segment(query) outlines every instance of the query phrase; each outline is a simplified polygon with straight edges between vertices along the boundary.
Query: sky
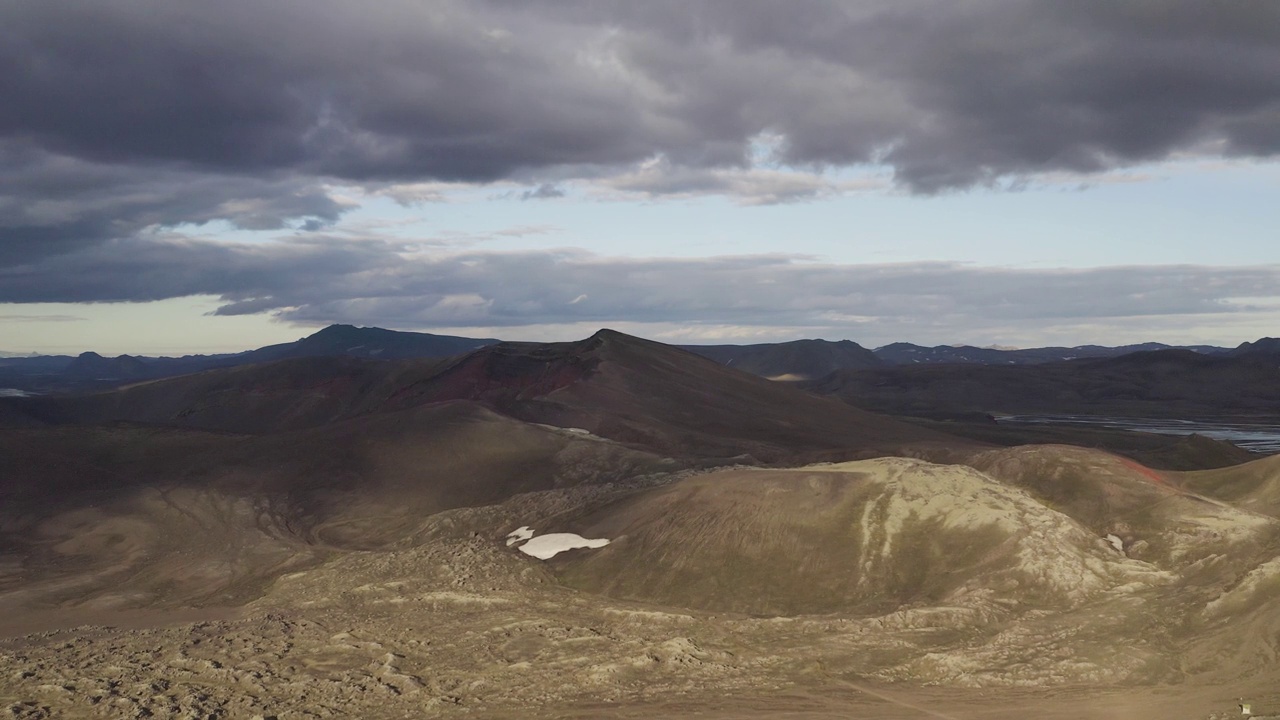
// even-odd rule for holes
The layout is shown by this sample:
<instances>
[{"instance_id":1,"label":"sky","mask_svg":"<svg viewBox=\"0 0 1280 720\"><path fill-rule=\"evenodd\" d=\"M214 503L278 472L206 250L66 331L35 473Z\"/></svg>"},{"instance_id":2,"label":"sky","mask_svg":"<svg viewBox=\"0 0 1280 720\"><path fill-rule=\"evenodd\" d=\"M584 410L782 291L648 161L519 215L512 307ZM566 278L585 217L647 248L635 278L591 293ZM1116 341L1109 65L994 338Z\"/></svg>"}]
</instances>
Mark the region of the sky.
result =
<instances>
[{"instance_id":1,"label":"sky","mask_svg":"<svg viewBox=\"0 0 1280 720\"><path fill-rule=\"evenodd\" d=\"M622 2L249 0L0 0L0 352L177 354L234 351L295 339L333 323L518 340L575 340L604 326L671 343L739 343L848 338L870 348L895 342L1019 346L1146 343L1234 345L1280 332L1280 2L949 0Z\"/></svg>"}]
</instances>

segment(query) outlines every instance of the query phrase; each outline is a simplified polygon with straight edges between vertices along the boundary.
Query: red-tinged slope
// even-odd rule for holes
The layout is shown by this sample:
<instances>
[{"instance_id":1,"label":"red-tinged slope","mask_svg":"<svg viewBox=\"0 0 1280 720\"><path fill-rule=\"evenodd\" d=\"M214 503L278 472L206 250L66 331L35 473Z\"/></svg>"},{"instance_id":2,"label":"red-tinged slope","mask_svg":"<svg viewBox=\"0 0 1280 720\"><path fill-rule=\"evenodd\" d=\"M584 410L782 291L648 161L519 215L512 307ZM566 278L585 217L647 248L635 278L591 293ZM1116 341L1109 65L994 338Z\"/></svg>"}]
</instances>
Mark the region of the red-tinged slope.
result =
<instances>
[{"instance_id":1,"label":"red-tinged slope","mask_svg":"<svg viewBox=\"0 0 1280 720\"><path fill-rule=\"evenodd\" d=\"M598 435L679 457L729 457L746 454L761 462L831 459L900 452L907 446L954 446L960 441L726 367L690 352L604 329L585 341L545 345L505 344L484 348L455 363L420 388L419 400L476 399L520 419L588 430Z\"/></svg>"},{"instance_id":2,"label":"red-tinged slope","mask_svg":"<svg viewBox=\"0 0 1280 720\"><path fill-rule=\"evenodd\" d=\"M1174 474L1172 480L1178 487L1232 504L1239 508L1280 518L1280 454L1227 468Z\"/></svg>"},{"instance_id":3,"label":"red-tinged slope","mask_svg":"<svg viewBox=\"0 0 1280 720\"><path fill-rule=\"evenodd\" d=\"M153 382L87 396L10 399L21 417L57 425L129 422L256 434L319 426L351 418L454 400L476 401L510 416L527 421L586 429L598 435L671 456L698 459L733 458L770 463L840 459L908 452L943 458L942 449L971 444L717 364L692 352L606 330L582 341L550 344L502 343L448 360L383 362L349 358L306 358L214 371Z\"/></svg>"},{"instance_id":4,"label":"red-tinged slope","mask_svg":"<svg viewBox=\"0 0 1280 720\"><path fill-rule=\"evenodd\" d=\"M1277 539L1274 523L1264 516L1239 511L1256 509L1222 503L1187 478L1197 479L1206 486L1242 473L1234 468L1193 473L1173 473L1153 470L1126 458L1093 449L1059 445L1030 445L979 453L964 462L996 479L1022 488L1053 509L1063 513L1102 536L1113 536L1128 556L1168 567L1214 553L1228 552L1242 558L1269 548ZM1261 463L1252 463L1239 468L1261 467Z\"/></svg>"}]
</instances>

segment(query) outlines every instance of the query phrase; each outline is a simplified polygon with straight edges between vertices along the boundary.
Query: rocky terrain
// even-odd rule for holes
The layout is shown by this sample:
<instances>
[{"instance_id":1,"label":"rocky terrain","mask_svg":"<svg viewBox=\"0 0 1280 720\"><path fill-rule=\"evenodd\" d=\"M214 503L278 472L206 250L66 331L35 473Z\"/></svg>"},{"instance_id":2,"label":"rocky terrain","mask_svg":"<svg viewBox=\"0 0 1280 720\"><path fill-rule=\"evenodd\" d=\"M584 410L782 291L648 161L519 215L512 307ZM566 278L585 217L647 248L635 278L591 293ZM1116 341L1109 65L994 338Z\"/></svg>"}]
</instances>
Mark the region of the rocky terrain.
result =
<instances>
[{"instance_id":1,"label":"rocky terrain","mask_svg":"<svg viewBox=\"0 0 1280 720\"><path fill-rule=\"evenodd\" d=\"M1280 706L1280 467L1272 458L1192 473L1161 469L1100 450L1063 445L996 447L897 422L656 344L606 333L578 344L494 346L434 365L298 360L172 380L68 400L3 399L0 451L0 713L17 718L607 717L800 718L1225 718L1243 696L1260 715ZM588 540L576 549L525 552L531 542L557 534Z\"/></svg>"}]
</instances>

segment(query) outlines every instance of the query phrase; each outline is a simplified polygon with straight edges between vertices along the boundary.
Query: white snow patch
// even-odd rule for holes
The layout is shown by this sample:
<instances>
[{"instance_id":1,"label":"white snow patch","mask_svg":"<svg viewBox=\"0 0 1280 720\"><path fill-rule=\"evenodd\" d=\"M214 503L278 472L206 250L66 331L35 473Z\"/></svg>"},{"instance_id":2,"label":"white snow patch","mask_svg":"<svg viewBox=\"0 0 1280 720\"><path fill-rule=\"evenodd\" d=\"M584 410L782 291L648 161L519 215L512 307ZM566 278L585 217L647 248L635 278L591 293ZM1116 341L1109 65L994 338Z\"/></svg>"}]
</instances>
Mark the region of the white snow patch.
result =
<instances>
[{"instance_id":1,"label":"white snow patch","mask_svg":"<svg viewBox=\"0 0 1280 720\"><path fill-rule=\"evenodd\" d=\"M1120 552L1124 551L1123 539L1114 534L1107 534L1106 539L1112 546L1116 550Z\"/></svg>"},{"instance_id":2,"label":"white snow patch","mask_svg":"<svg viewBox=\"0 0 1280 720\"><path fill-rule=\"evenodd\" d=\"M535 531L527 526L521 526L507 535L506 545L509 547L517 543L525 541L534 537Z\"/></svg>"},{"instance_id":3,"label":"white snow patch","mask_svg":"<svg viewBox=\"0 0 1280 720\"><path fill-rule=\"evenodd\" d=\"M568 432L581 435L591 435L590 431L582 428L570 427L564 429L568 431Z\"/></svg>"},{"instance_id":4,"label":"white snow patch","mask_svg":"<svg viewBox=\"0 0 1280 720\"><path fill-rule=\"evenodd\" d=\"M588 539L573 533L552 533L545 535L534 537L518 548L521 552L539 559L547 560L564 551L581 548L598 548L610 544L610 539Z\"/></svg>"}]
</instances>

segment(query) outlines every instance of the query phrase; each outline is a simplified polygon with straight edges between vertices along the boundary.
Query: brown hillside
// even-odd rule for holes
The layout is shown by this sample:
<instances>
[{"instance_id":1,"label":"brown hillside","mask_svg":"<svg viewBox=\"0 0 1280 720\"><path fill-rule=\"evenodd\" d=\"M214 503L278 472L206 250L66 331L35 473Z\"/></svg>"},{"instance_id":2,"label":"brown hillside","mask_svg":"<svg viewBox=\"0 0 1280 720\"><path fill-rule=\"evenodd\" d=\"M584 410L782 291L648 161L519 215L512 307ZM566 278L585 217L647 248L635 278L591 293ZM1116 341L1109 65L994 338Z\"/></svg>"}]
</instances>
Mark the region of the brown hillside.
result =
<instances>
[{"instance_id":1,"label":"brown hillside","mask_svg":"<svg viewBox=\"0 0 1280 720\"><path fill-rule=\"evenodd\" d=\"M573 553L555 565L568 585L621 598L710 610L781 615L804 613L882 613L913 605L945 604L976 593L992 593L1034 607L1058 607L1079 602L1130 570L1119 553L1109 552L1097 536L1068 518L1045 507L1028 495L966 467L937 465L900 457L784 470L724 470L620 501L574 523L580 535L613 540L601 549Z\"/></svg>"},{"instance_id":2,"label":"brown hillside","mask_svg":"<svg viewBox=\"0 0 1280 720\"><path fill-rule=\"evenodd\" d=\"M604 330L581 342L548 344L502 343L449 360L381 362L350 358L307 358L215 371L147 383L87 396L10 398L8 409L29 423L90 424L120 421L241 433L263 433L312 427L341 420L455 400L474 401L521 420L581 429L654 452L696 459L733 458L766 463L840 459L898 452L911 445L913 453L940 453L948 446L970 444L940 433L908 425L736 370L673 347Z\"/></svg>"},{"instance_id":3,"label":"brown hillside","mask_svg":"<svg viewBox=\"0 0 1280 720\"><path fill-rule=\"evenodd\" d=\"M1231 467L1212 471L1179 473L1173 477L1175 483L1189 491L1215 498L1254 512L1280 517L1280 456L1274 456Z\"/></svg>"},{"instance_id":4,"label":"brown hillside","mask_svg":"<svg viewBox=\"0 0 1280 720\"><path fill-rule=\"evenodd\" d=\"M940 452L943 445L965 443L945 435L905 424L726 367L689 352L604 329L586 341L561 346L556 356L544 357L545 346L497 346L479 351L438 378L454 388L456 377L469 382L472 363L485 362L500 368L524 368L523 382L490 396L499 409L521 419L585 428L595 434L680 457L743 456L768 463L890 454L916 444Z\"/></svg>"},{"instance_id":5,"label":"brown hillside","mask_svg":"<svg viewBox=\"0 0 1280 720\"><path fill-rule=\"evenodd\" d=\"M981 453L965 462L998 479L1024 489L1051 508L1068 515L1098 535L1113 535L1121 541L1126 555L1169 568L1215 554L1226 553L1245 560L1268 550L1280 538L1271 519L1190 491L1177 482L1178 473L1154 470L1127 458L1092 449L1056 445L1019 447ZM1233 469L1205 471L1206 476L1219 477Z\"/></svg>"},{"instance_id":6,"label":"brown hillside","mask_svg":"<svg viewBox=\"0 0 1280 720\"><path fill-rule=\"evenodd\" d=\"M319 428L261 436L241 436L145 427L67 427L0 431L0 453L6 468L0 483L0 588L23 588L15 602L61 605L111 597L124 607L166 603L221 603L255 596L267 579L335 551L379 547L404 539L433 514L455 508L499 503L519 493L620 480L639 474L672 469L672 463L618 445L503 417L472 403L454 402L359 418Z\"/></svg>"}]
</instances>

